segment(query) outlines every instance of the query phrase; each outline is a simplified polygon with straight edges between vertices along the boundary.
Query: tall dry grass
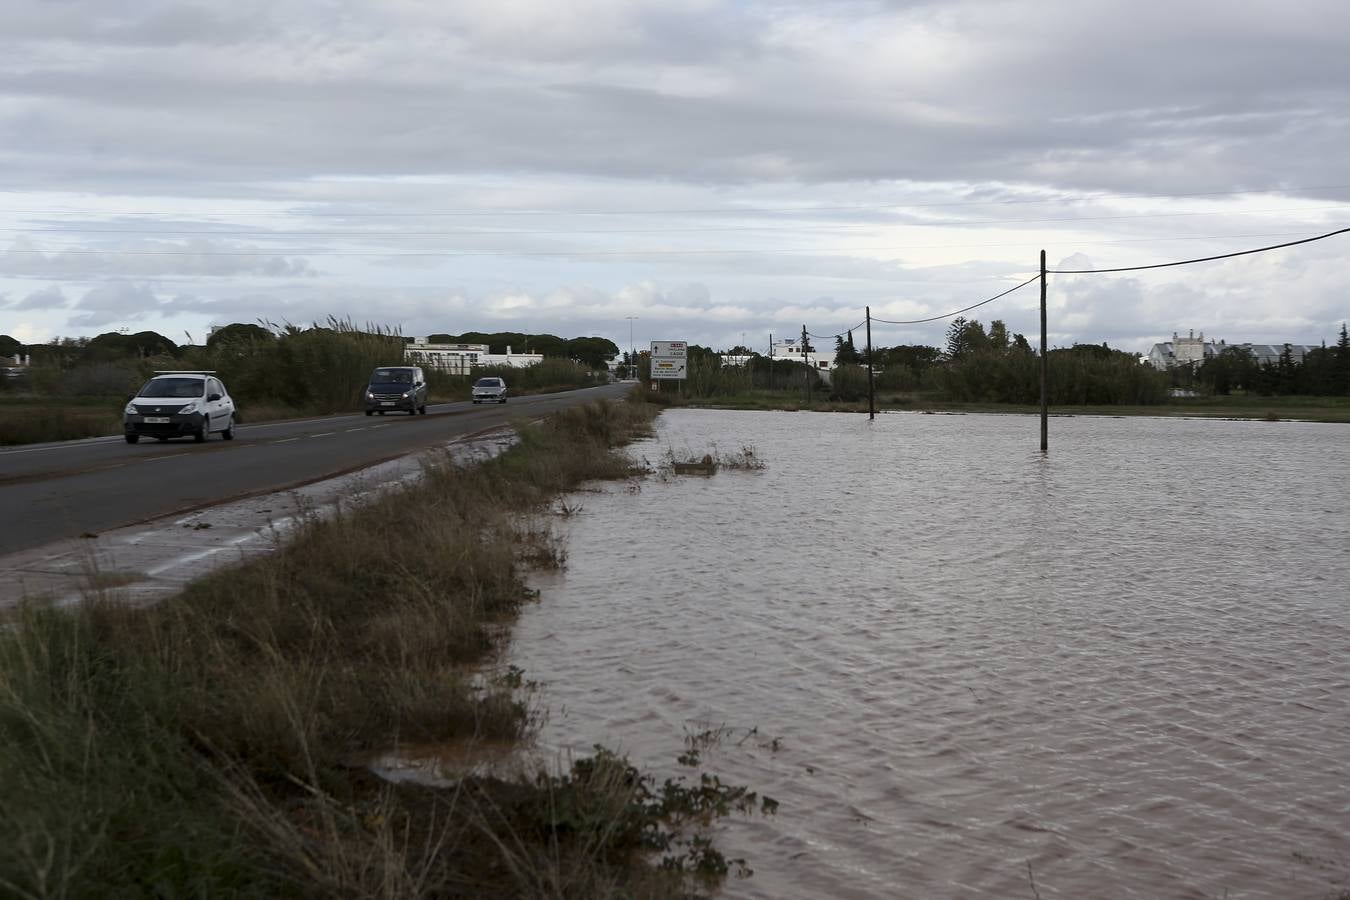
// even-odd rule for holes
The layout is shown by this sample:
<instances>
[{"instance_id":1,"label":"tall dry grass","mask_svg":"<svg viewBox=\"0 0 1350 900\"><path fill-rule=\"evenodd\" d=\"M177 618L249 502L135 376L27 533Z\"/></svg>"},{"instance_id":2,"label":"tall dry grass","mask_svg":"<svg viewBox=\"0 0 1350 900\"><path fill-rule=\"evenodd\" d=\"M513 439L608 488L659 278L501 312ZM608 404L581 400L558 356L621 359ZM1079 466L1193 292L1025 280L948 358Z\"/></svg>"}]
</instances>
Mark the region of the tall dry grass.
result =
<instances>
[{"instance_id":1,"label":"tall dry grass","mask_svg":"<svg viewBox=\"0 0 1350 900\"><path fill-rule=\"evenodd\" d=\"M684 895L691 889L680 866L652 867L648 858L663 808L644 795L633 771L610 757L605 777L540 776L529 785L466 777L449 788L389 783L370 774L372 758L412 746L517 741L528 729L530 712L508 683L475 677L476 668L493 656L501 630L531 594L522 581L515 537L520 517L543 511L558 493L589 479L624 477L631 464L610 450L647 427L653 412L634 403L600 403L522 428L518 445L494 460L470 468L442 460L415 487L309 522L274 555L202 577L174 600L143 609L96 597L68 611L28 605L0 638L0 895L31 898L129 896L283 896L358 897Z\"/></svg>"}]
</instances>

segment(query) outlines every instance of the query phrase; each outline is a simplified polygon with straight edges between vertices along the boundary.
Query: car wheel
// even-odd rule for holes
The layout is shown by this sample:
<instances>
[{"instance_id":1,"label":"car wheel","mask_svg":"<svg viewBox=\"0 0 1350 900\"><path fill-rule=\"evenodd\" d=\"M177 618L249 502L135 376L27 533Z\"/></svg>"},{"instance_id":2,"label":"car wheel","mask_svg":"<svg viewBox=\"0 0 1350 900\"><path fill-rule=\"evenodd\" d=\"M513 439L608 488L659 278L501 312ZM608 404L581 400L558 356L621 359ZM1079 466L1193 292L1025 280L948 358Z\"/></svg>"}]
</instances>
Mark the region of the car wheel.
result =
<instances>
[{"instance_id":1,"label":"car wheel","mask_svg":"<svg viewBox=\"0 0 1350 900\"><path fill-rule=\"evenodd\" d=\"M504 397L503 397L498 401L502 404L505 404L508 400Z\"/></svg>"},{"instance_id":2,"label":"car wheel","mask_svg":"<svg viewBox=\"0 0 1350 900\"><path fill-rule=\"evenodd\" d=\"M221 435L224 440L233 440L234 438L233 425L234 423L232 418L227 421L226 428L222 431Z\"/></svg>"},{"instance_id":3,"label":"car wheel","mask_svg":"<svg viewBox=\"0 0 1350 900\"><path fill-rule=\"evenodd\" d=\"M194 442L201 443L206 441L208 437L208 423L204 420L200 427L193 433Z\"/></svg>"},{"instance_id":4,"label":"car wheel","mask_svg":"<svg viewBox=\"0 0 1350 900\"><path fill-rule=\"evenodd\" d=\"M139 434L125 434L125 439L128 444L136 444L139 440Z\"/></svg>"},{"instance_id":5,"label":"car wheel","mask_svg":"<svg viewBox=\"0 0 1350 900\"><path fill-rule=\"evenodd\" d=\"M379 410L379 414L380 416L384 416L385 415L385 411L383 410Z\"/></svg>"},{"instance_id":6,"label":"car wheel","mask_svg":"<svg viewBox=\"0 0 1350 900\"><path fill-rule=\"evenodd\" d=\"M421 415L427 415L427 408L425 404L420 407L419 411Z\"/></svg>"},{"instance_id":7,"label":"car wheel","mask_svg":"<svg viewBox=\"0 0 1350 900\"><path fill-rule=\"evenodd\" d=\"M365 410L365 415L369 417L373 415L373 411L371 410Z\"/></svg>"},{"instance_id":8,"label":"car wheel","mask_svg":"<svg viewBox=\"0 0 1350 900\"><path fill-rule=\"evenodd\" d=\"M156 440L160 442L165 442L169 439L168 438L163 436L158 436L157 435Z\"/></svg>"}]
</instances>

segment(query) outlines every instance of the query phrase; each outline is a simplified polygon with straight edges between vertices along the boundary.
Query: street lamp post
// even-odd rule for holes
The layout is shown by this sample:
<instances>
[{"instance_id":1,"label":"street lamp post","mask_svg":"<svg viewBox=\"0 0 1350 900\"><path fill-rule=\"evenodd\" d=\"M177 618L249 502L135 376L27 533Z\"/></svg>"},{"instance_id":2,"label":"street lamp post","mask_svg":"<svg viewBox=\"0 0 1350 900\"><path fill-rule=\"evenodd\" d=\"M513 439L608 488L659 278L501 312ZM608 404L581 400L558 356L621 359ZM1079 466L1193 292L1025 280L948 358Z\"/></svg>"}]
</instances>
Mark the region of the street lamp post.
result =
<instances>
[{"instance_id":1,"label":"street lamp post","mask_svg":"<svg viewBox=\"0 0 1350 900\"><path fill-rule=\"evenodd\" d=\"M636 365L635 346L633 336L633 322L639 318L638 316L627 316L626 318L630 324L630 347L629 370L630 378L636 379Z\"/></svg>"}]
</instances>

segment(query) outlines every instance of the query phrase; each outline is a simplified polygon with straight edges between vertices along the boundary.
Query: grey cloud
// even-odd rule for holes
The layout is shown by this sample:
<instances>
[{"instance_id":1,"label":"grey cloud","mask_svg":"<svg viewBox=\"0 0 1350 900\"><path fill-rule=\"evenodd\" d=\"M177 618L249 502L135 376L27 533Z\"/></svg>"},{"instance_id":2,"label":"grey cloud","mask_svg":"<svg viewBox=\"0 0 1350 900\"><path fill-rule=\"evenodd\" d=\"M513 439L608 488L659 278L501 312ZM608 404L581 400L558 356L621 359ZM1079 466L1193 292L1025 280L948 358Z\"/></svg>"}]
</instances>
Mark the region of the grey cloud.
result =
<instances>
[{"instance_id":1,"label":"grey cloud","mask_svg":"<svg viewBox=\"0 0 1350 900\"><path fill-rule=\"evenodd\" d=\"M71 280L89 277L151 278L173 276L222 276L245 275L272 277L302 277L314 274L307 260L261 252L257 246L243 247L237 244L197 240L171 243L151 240L119 242L93 241L77 248L43 250L41 245L25 240L0 253L0 267L10 276Z\"/></svg>"},{"instance_id":2,"label":"grey cloud","mask_svg":"<svg viewBox=\"0 0 1350 900\"><path fill-rule=\"evenodd\" d=\"M21 300L14 303L11 308L18 310L49 310L65 308L69 305L69 301L64 294L59 286L50 286L33 292Z\"/></svg>"},{"instance_id":3,"label":"grey cloud","mask_svg":"<svg viewBox=\"0 0 1350 900\"><path fill-rule=\"evenodd\" d=\"M581 65L573 53L529 67L473 50L449 56L419 39L420 18L406 18L393 34L361 16L346 22L341 54L328 44L300 42L292 31L258 32L243 58L195 48L150 57L98 52L53 66L36 53L3 83L10 95L42 102L21 113L7 162L39 177L51 171L47 154L58 147L94 181L193 175L221 180L295 177L311 172L467 172L504 167L524 171L685 178L726 183L776 177L808 180L1021 178L1079 189L1150 190L1209 189L1271 183L1322 184L1340 174L1333 154L1350 114L1345 94L1327 87L1350 77L1350 58L1331 36L1350 24L1350 13L1339 3L1269 17L1217 15L1217 6L1153 21L1134 5L1068 4L1016 5L1017 17L962 3L875 13L860 23L815 13L826 34L867 33L880 42L925 27L928 41L949 43L955 61L927 70L893 63L856 38L812 45L806 37L775 38L774 6L716 5L686 16L643 3L600 16L592 31L639 36L598 50ZM490 10L458 14L435 27L457 33L494 35ZM706 94L680 92L662 81L682 74L722 85ZM682 62L730 22L736 45ZM403 70L376 65L401 40L405 48ZM305 6L286 3L277 15L299 22ZM551 36L543 30L529 41L545 57ZM376 49L357 51L356 38L374 33ZM10 43L21 60L27 45Z\"/></svg>"},{"instance_id":4,"label":"grey cloud","mask_svg":"<svg viewBox=\"0 0 1350 900\"><path fill-rule=\"evenodd\" d=\"M100 46L162 47L183 44L227 44L267 32L270 23L265 15L271 5L237 1L230 4L180 2L176 0L144 0L134 3L118 3L115 8L99 0L63 0L56 2L41 0L12 0L7 6L7 34L11 40L67 42L78 41Z\"/></svg>"},{"instance_id":5,"label":"grey cloud","mask_svg":"<svg viewBox=\"0 0 1350 900\"><path fill-rule=\"evenodd\" d=\"M159 300L149 285L127 282L116 282L91 289L72 305L76 313L68 321L77 328L91 328L116 323L145 320L159 313Z\"/></svg>"}]
</instances>

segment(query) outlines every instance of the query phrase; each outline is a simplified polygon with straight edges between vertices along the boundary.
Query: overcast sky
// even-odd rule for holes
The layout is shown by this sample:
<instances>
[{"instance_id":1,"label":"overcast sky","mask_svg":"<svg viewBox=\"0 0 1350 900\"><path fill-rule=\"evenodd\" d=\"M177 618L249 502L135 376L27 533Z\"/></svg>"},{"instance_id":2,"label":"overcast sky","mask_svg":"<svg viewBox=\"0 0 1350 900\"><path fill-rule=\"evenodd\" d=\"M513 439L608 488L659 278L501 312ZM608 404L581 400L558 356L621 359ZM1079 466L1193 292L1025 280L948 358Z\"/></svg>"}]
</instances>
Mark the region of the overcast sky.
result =
<instances>
[{"instance_id":1,"label":"overcast sky","mask_svg":"<svg viewBox=\"0 0 1350 900\"><path fill-rule=\"evenodd\" d=\"M6 0L0 39L0 330L27 342L121 330L155 330L181 343L231 321L307 324L331 316L398 328L405 334L509 330L609 337L622 346L678 338L722 349L801 333L834 334L872 315L895 322L936 316L981 301L1031 277L1044 247L1052 269L1142 265L1233 252L1350 227L1350 5L1341 0L943 2L742 0L384 0L375 4L334 0ZM1136 351L1190 329L1230 341L1329 343L1350 313L1350 234L1287 250L1148 272L1049 278L1050 343L1101 342ZM1038 293L1034 284L968 315L1036 337ZM947 323L874 326L876 344L941 343Z\"/></svg>"}]
</instances>

